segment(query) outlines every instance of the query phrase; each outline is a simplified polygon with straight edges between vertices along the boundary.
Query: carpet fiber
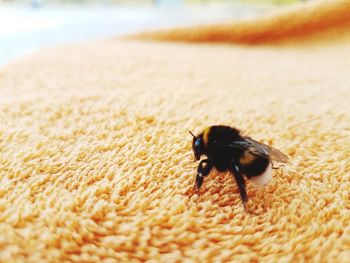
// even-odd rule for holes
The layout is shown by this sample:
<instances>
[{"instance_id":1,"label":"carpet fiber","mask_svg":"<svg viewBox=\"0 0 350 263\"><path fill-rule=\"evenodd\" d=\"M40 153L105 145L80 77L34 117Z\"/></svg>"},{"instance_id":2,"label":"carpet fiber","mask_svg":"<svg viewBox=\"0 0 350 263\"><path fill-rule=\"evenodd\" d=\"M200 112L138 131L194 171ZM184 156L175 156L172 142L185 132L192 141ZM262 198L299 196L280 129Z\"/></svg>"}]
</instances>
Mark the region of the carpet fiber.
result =
<instances>
[{"instance_id":1,"label":"carpet fiber","mask_svg":"<svg viewBox=\"0 0 350 263\"><path fill-rule=\"evenodd\" d=\"M283 262L311 260L315 262L348 262L350 258L350 105L350 39L342 28L342 37L332 30L322 33L322 41L304 41L304 36L290 40L288 45L196 44L130 40L106 40L45 50L3 67L0 73L0 261L36 261L118 262L127 261L179 262L231 261L244 262ZM193 190L196 165L191 148L190 130L197 133L211 124L224 124L238 127L247 135L278 148L290 157L292 162L279 171L275 171L271 183L263 189L248 183L249 212L244 211L233 177L227 173L212 172L197 195ZM340 6L346 5L345 1L338 1Z\"/></svg>"}]
</instances>

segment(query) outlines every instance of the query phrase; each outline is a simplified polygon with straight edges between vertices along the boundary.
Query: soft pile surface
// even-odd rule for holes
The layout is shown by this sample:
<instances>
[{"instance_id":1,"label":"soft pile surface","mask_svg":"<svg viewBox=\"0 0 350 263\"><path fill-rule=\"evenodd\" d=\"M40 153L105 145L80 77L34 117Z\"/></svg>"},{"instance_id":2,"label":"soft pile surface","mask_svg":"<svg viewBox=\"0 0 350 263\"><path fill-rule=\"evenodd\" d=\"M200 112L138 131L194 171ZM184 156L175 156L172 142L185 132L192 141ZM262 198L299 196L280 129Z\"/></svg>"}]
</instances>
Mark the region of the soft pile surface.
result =
<instances>
[{"instance_id":1,"label":"soft pile surface","mask_svg":"<svg viewBox=\"0 0 350 263\"><path fill-rule=\"evenodd\" d=\"M207 261L268 262L281 261L350 262L350 73L350 40L344 28L340 37L330 25L328 32L325 26L321 37L306 42L304 34L295 39L293 32L287 45L275 43L267 45L203 44L170 43L134 40L110 40L49 49L0 69L0 262L27 261L127 262L152 260L156 262L203 262ZM197 133L211 124L224 124L238 127L247 135L278 148L290 156L292 162L279 171L275 171L273 180L265 189L259 189L248 183L249 212L244 212L234 180L230 174L214 172L207 178L198 196L193 190L196 164L192 152L190 130ZM336 1L335 12L349 8L348 1ZM296 27L304 25L294 21Z\"/></svg>"}]
</instances>

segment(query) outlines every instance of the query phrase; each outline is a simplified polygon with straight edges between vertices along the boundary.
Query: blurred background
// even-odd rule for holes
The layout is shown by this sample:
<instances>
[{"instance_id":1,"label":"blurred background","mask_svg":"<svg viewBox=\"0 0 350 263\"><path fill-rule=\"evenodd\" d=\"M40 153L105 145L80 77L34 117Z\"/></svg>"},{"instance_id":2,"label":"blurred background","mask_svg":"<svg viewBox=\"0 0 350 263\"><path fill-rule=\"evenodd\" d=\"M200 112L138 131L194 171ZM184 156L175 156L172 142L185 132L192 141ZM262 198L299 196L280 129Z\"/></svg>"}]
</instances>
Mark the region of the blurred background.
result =
<instances>
[{"instance_id":1,"label":"blurred background","mask_svg":"<svg viewBox=\"0 0 350 263\"><path fill-rule=\"evenodd\" d=\"M275 9L291 5L302 0L0 0L0 66L27 54L38 51L42 48L65 43L69 43L98 38L107 38L122 34L131 33L148 29L152 29L227 21L227 20L248 18L266 13Z\"/></svg>"}]
</instances>

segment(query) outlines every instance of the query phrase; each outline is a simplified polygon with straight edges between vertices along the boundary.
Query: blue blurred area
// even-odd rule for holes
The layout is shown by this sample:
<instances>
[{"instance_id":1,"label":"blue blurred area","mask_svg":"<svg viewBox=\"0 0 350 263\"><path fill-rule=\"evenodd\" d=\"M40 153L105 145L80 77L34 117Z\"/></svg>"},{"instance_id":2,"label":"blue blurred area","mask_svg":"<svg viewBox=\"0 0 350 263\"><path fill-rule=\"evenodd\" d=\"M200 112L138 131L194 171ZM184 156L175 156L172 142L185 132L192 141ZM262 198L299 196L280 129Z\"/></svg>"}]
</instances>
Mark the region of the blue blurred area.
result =
<instances>
[{"instance_id":1,"label":"blue blurred area","mask_svg":"<svg viewBox=\"0 0 350 263\"><path fill-rule=\"evenodd\" d=\"M4 64L26 54L37 51L41 48L64 43L69 43L102 37L107 37L151 29L216 22L220 22L234 18L251 17L266 11L265 9L237 4L223 5L204 5L188 6L183 4L183 0L154 0L156 4L147 6L103 5L45 5L39 0L33 0L28 6L18 5L0 5L0 65Z\"/></svg>"}]
</instances>

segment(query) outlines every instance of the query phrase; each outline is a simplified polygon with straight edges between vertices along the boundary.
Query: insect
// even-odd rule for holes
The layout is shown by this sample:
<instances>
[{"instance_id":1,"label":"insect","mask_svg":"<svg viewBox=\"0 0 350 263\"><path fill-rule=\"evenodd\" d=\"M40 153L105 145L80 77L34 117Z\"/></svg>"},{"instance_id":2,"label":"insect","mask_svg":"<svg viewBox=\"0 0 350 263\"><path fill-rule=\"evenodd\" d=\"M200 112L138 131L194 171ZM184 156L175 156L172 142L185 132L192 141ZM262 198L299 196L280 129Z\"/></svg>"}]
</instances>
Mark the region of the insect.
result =
<instances>
[{"instance_id":1,"label":"insect","mask_svg":"<svg viewBox=\"0 0 350 263\"><path fill-rule=\"evenodd\" d=\"M288 162L288 157L280 151L272 147L256 141L249 137L242 136L239 130L232 127L219 125L217 126L210 126L197 136L190 132L193 137L193 141L192 146L195 158L198 162L204 154L207 158L199 161L195 183L195 187L198 191L203 183L204 177L208 176L214 166L220 172L228 171L232 173L238 186L241 199L246 210L247 196L245 179L247 178L257 185L262 186L267 184L272 179L272 161L276 161L282 163Z\"/></svg>"}]
</instances>

